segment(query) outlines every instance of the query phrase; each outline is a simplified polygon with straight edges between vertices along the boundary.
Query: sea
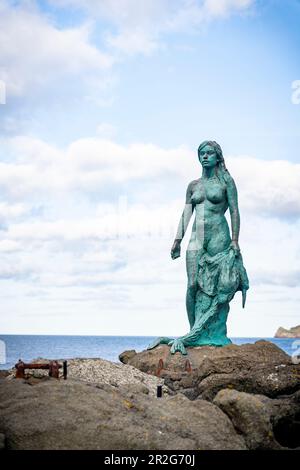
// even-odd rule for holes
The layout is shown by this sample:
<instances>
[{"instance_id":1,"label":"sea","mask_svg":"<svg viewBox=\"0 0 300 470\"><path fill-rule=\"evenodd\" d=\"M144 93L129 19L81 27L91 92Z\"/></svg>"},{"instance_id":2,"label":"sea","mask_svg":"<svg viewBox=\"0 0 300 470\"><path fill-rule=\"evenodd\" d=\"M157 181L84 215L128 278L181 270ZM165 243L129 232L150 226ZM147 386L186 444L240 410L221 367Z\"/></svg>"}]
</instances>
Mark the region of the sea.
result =
<instances>
[{"instance_id":1,"label":"sea","mask_svg":"<svg viewBox=\"0 0 300 470\"><path fill-rule=\"evenodd\" d=\"M144 350L157 337L143 336L76 336L42 335L0 335L0 369L9 369L13 367L19 359L28 362L38 358L57 359L86 358L100 358L109 360L113 362L119 362L118 355L126 350L135 350L138 352ZM254 343L259 340L264 339L272 342L291 356L299 353L300 345L300 339L270 338L250 337L252 338L230 338L233 343L239 345L247 343Z\"/></svg>"}]
</instances>

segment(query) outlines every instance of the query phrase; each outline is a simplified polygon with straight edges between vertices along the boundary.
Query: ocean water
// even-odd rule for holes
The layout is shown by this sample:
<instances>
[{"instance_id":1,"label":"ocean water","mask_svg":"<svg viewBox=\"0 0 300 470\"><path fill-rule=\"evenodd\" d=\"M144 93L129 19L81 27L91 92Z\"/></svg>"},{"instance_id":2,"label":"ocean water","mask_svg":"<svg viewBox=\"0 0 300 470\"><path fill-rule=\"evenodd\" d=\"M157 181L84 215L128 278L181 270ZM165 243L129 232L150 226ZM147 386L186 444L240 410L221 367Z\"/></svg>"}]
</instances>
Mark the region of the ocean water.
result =
<instances>
[{"instance_id":1,"label":"ocean water","mask_svg":"<svg viewBox=\"0 0 300 470\"><path fill-rule=\"evenodd\" d=\"M90 358L103 358L115 362L119 362L118 356L122 351L133 349L137 351L141 351L147 347L156 337L142 336L79 336L13 335L0 335L0 369L8 369L14 366L16 362L20 359L27 362L40 357L51 359ZM231 338L232 342L238 345L248 343L253 343L261 339L271 341L290 355L296 354L297 350L299 355L300 343L300 339L256 338Z\"/></svg>"}]
</instances>

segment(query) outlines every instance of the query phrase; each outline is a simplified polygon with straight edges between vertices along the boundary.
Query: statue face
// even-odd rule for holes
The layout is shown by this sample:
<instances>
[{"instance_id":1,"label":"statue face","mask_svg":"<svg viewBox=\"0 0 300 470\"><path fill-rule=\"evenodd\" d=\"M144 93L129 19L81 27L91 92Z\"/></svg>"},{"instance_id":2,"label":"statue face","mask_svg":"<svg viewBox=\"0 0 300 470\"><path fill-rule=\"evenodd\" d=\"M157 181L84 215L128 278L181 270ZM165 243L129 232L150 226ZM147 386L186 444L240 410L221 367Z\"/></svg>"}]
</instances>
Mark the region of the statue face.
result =
<instances>
[{"instance_id":1,"label":"statue face","mask_svg":"<svg viewBox=\"0 0 300 470\"><path fill-rule=\"evenodd\" d=\"M203 167L207 168L211 168L216 166L218 161L217 156L217 154L214 148L215 147L209 146L211 145L207 145L201 149L199 153L199 160Z\"/></svg>"}]
</instances>

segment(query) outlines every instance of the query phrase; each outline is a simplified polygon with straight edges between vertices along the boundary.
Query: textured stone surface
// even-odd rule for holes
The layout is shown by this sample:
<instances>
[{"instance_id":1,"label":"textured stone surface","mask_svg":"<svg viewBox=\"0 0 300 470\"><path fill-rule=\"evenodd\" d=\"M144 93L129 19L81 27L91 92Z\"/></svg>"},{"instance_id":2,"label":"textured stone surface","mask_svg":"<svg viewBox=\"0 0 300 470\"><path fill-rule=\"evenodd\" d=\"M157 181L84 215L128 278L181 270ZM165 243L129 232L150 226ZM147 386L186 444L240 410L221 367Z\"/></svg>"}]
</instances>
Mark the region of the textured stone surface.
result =
<instances>
[{"instance_id":1,"label":"textured stone surface","mask_svg":"<svg viewBox=\"0 0 300 470\"><path fill-rule=\"evenodd\" d=\"M274 449L300 448L300 391L294 394L280 399L271 399L263 395L250 394L228 389L222 389L216 396L213 401L219 408L227 414L238 433L242 434L249 449L261 450Z\"/></svg>"},{"instance_id":2,"label":"textured stone surface","mask_svg":"<svg viewBox=\"0 0 300 470\"><path fill-rule=\"evenodd\" d=\"M113 386L129 385L138 387L141 385L147 388L150 394L156 395L157 385L163 384L163 380L159 378L144 373L130 365L126 365L119 363L115 363L99 358L92 358L90 359L72 359L68 360L68 378L82 380L91 383L112 385ZM42 377L48 376L48 370L31 370L29 376L29 380L32 384ZM35 363L41 363L48 362L48 360L42 358L38 358L31 361ZM9 371L9 380L13 378L15 374L14 368ZM167 392L166 386L163 391ZM57 361L62 362L62 360Z\"/></svg>"},{"instance_id":3,"label":"textured stone surface","mask_svg":"<svg viewBox=\"0 0 300 470\"><path fill-rule=\"evenodd\" d=\"M222 389L216 396L213 402L225 412L230 418L236 430L244 436L248 448L257 450L276 449L282 448L274 439L273 428L271 421L271 413L269 403L272 400L260 395L255 395L228 389Z\"/></svg>"},{"instance_id":4,"label":"textured stone surface","mask_svg":"<svg viewBox=\"0 0 300 470\"><path fill-rule=\"evenodd\" d=\"M284 365L274 365L258 366L250 369L236 368L232 373L213 373L203 379L201 377L195 387L195 395L208 400L212 400L217 393L224 388L230 388L249 393L262 394L273 398L283 394L291 394L300 389L300 373L299 366L282 364Z\"/></svg>"},{"instance_id":5,"label":"textured stone surface","mask_svg":"<svg viewBox=\"0 0 300 470\"><path fill-rule=\"evenodd\" d=\"M198 369L205 366L205 362L209 359L216 364L216 367L223 362L223 369L226 365L227 369L231 367L231 361L239 362L247 365L256 364L284 364L291 363L291 358L286 353L271 342L260 340L253 344L248 343L241 345L231 344L223 347L205 346L191 348L187 348L188 354L186 358L178 353L174 355L170 355L170 348L166 345L161 345L154 349L140 352L133 355L128 359L128 363L144 372L153 373L157 370L159 359L163 360L165 369L171 371L183 371L187 358L193 369Z\"/></svg>"},{"instance_id":6,"label":"textured stone surface","mask_svg":"<svg viewBox=\"0 0 300 470\"><path fill-rule=\"evenodd\" d=\"M134 350L127 350L129 351L125 351L119 355L119 359L122 363L127 364L130 359L136 354L136 351Z\"/></svg>"},{"instance_id":7,"label":"textured stone surface","mask_svg":"<svg viewBox=\"0 0 300 470\"><path fill-rule=\"evenodd\" d=\"M2 433L0 433L0 450L4 450L5 448L5 435Z\"/></svg>"},{"instance_id":8,"label":"textured stone surface","mask_svg":"<svg viewBox=\"0 0 300 470\"><path fill-rule=\"evenodd\" d=\"M74 359L69 361L69 373L67 381L48 378L46 371L36 371L25 380L15 379L12 373L0 382L0 433L5 434L5 446L14 449L217 449L296 449L300 447L300 366L293 364L290 357L272 343L264 341L240 346L232 345L219 348L205 346L189 350L188 360L179 353L170 356L168 346L161 346L153 350L122 355L128 364L118 364L100 359ZM157 385L163 383L163 398L156 398Z\"/></svg>"},{"instance_id":9,"label":"textured stone surface","mask_svg":"<svg viewBox=\"0 0 300 470\"><path fill-rule=\"evenodd\" d=\"M249 393L264 394L270 397L275 397L282 394L292 394L300 388L300 366L292 363L291 357L271 342L261 340L254 344L230 345L220 348L209 346L188 349L188 356L184 357L177 353L171 356L168 346L162 345L152 350L147 350L136 354L129 359L128 363L141 370L153 374L157 374L165 380L165 384L173 391L183 390L190 399L200 397L211 401L217 393L224 388L231 388ZM187 358L193 371L188 373L186 365ZM163 362L163 369L158 368L160 358Z\"/></svg>"},{"instance_id":10,"label":"textured stone surface","mask_svg":"<svg viewBox=\"0 0 300 470\"><path fill-rule=\"evenodd\" d=\"M289 396L284 396L277 399L270 400L269 405L271 412L271 418L273 425L273 430L276 440L284 447L300 450L300 391L297 392Z\"/></svg>"},{"instance_id":11,"label":"textured stone surface","mask_svg":"<svg viewBox=\"0 0 300 470\"><path fill-rule=\"evenodd\" d=\"M43 380L33 386L22 380L2 380L0 386L0 432L5 432L8 448L13 449L183 449L246 449L244 439L235 430L228 416L213 404L203 400L190 401L182 394L158 399L152 396L137 392L136 388L131 389L127 384L126 389L105 384L91 384L72 379L66 381L53 379Z\"/></svg>"}]
</instances>

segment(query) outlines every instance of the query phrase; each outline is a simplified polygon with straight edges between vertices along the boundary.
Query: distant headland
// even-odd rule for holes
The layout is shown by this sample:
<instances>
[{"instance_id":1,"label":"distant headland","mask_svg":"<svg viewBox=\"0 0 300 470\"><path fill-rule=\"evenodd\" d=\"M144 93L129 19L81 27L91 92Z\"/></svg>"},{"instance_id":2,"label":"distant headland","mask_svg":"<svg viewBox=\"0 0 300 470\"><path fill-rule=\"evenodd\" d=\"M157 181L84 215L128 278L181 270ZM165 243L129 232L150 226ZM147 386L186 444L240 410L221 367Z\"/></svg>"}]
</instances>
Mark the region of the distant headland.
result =
<instances>
[{"instance_id":1,"label":"distant headland","mask_svg":"<svg viewBox=\"0 0 300 470\"><path fill-rule=\"evenodd\" d=\"M282 327L279 327L275 334L275 338L300 338L300 325L287 329L286 329Z\"/></svg>"}]
</instances>

